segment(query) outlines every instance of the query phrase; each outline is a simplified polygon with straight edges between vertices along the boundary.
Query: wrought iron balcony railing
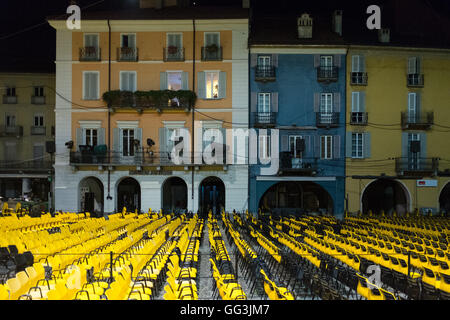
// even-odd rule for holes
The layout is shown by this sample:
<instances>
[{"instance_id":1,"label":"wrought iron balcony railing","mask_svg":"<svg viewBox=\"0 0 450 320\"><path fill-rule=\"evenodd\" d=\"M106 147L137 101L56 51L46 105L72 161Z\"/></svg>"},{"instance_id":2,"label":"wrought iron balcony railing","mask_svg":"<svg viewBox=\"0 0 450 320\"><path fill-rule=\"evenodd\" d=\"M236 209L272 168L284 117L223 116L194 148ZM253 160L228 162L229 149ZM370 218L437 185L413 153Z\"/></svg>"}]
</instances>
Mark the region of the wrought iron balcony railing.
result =
<instances>
[{"instance_id":1,"label":"wrought iron balcony railing","mask_svg":"<svg viewBox=\"0 0 450 320\"><path fill-rule=\"evenodd\" d=\"M351 85L367 85L368 81L368 76L366 72L351 72L350 77Z\"/></svg>"},{"instance_id":2,"label":"wrought iron balcony railing","mask_svg":"<svg viewBox=\"0 0 450 320\"><path fill-rule=\"evenodd\" d=\"M18 100L18 97L15 95L13 96L3 95L3 104L17 104Z\"/></svg>"},{"instance_id":3,"label":"wrought iron balcony railing","mask_svg":"<svg viewBox=\"0 0 450 320\"><path fill-rule=\"evenodd\" d=\"M338 80L339 68L335 66L321 66L317 68L317 80L320 81L336 81Z\"/></svg>"},{"instance_id":4,"label":"wrought iron balcony railing","mask_svg":"<svg viewBox=\"0 0 450 320\"><path fill-rule=\"evenodd\" d=\"M118 50L117 56L118 61L127 62L134 62L138 61L138 48L128 47L119 47Z\"/></svg>"},{"instance_id":5,"label":"wrought iron balcony railing","mask_svg":"<svg viewBox=\"0 0 450 320\"><path fill-rule=\"evenodd\" d=\"M185 59L185 51L184 47L180 47L170 46L168 47L163 49L163 59L165 62L178 61L184 61Z\"/></svg>"},{"instance_id":6,"label":"wrought iron balcony railing","mask_svg":"<svg viewBox=\"0 0 450 320\"><path fill-rule=\"evenodd\" d=\"M31 126L30 131L31 135L46 135L46 127L44 126Z\"/></svg>"},{"instance_id":7,"label":"wrought iron balcony railing","mask_svg":"<svg viewBox=\"0 0 450 320\"><path fill-rule=\"evenodd\" d=\"M0 127L0 136L7 137L22 137L23 135L23 127L21 126L4 126Z\"/></svg>"},{"instance_id":8,"label":"wrought iron balcony railing","mask_svg":"<svg viewBox=\"0 0 450 320\"><path fill-rule=\"evenodd\" d=\"M401 158L395 158L395 166L397 174L401 176L430 176L436 174L438 170L439 163L438 158L422 158L405 157Z\"/></svg>"},{"instance_id":9,"label":"wrought iron balcony railing","mask_svg":"<svg viewBox=\"0 0 450 320\"><path fill-rule=\"evenodd\" d=\"M101 59L101 49L97 47L81 47L79 51L79 60L82 61L100 61Z\"/></svg>"},{"instance_id":10,"label":"wrought iron balcony railing","mask_svg":"<svg viewBox=\"0 0 450 320\"><path fill-rule=\"evenodd\" d=\"M0 171L25 171L29 172L32 171L39 172L48 171L53 169L53 162L49 160L44 159L40 159L28 161L24 161L19 159L15 160L9 160L5 161L5 160L0 161Z\"/></svg>"},{"instance_id":11,"label":"wrought iron balcony railing","mask_svg":"<svg viewBox=\"0 0 450 320\"><path fill-rule=\"evenodd\" d=\"M423 87L424 85L424 75L422 74L408 74L407 77L407 86L410 87Z\"/></svg>"},{"instance_id":12,"label":"wrought iron balcony railing","mask_svg":"<svg viewBox=\"0 0 450 320\"><path fill-rule=\"evenodd\" d=\"M431 127L434 123L434 112L424 112L416 113L402 112L401 115L401 124L403 129L424 130L431 128Z\"/></svg>"},{"instance_id":13,"label":"wrought iron balcony railing","mask_svg":"<svg viewBox=\"0 0 450 320\"><path fill-rule=\"evenodd\" d=\"M335 127L339 126L339 112L331 112L327 113L323 112L316 112L316 126L319 127Z\"/></svg>"},{"instance_id":14,"label":"wrought iron balcony railing","mask_svg":"<svg viewBox=\"0 0 450 320\"><path fill-rule=\"evenodd\" d=\"M46 103L46 97L44 96L31 96L31 103L37 105L41 105Z\"/></svg>"},{"instance_id":15,"label":"wrought iron balcony railing","mask_svg":"<svg viewBox=\"0 0 450 320\"><path fill-rule=\"evenodd\" d=\"M255 80L258 81L272 81L276 80L276 70L274 66L266 65L257 65L255 68Z\"/></svg>"},{"instance_id":16,"label":"wrought iron balcony railing","mask_svg":"<svg viewBox=\"0 0 450 320\"><path fill-rule=\"evenodd\" d=\"M278 175L305 175L309 176L317 174L318 170L317 158L297 158L290 152L280 152L280 158Z\"/></svg>"},{"instance_id":17,"label":"wrought iron balcony railing","mask_svg":"<svg viewBox=\"0 0 450 320\"><path fill-rule=\"evenodd\" d=\"M221 46L207 46L201 48L201 60L204 61L219 61L223 60L223 54L222 56L223 51Z\"/></svg>"},{"instance_id":18,"label":"wrought iron balcony railing","mask_svg":"<svg viewBox=\"0 0 450 320\"><path fill-rule=\"evenodd\" d=\"M367 125L368 121L368 116L367 112L351 112L350 117L350 124L353 125Z\"/></svg>"},{"instance_id":19,"label":"wrought iron balcony railing","mask_svg":"<svg viewBox=\"0 0 450 320\"><path fill-rule=\"evenodd\" d=\"M258 112L254 113L254 126L257 127L274 126L276 121L276 113L274 112Z\"/></svg>"}]
</instances>

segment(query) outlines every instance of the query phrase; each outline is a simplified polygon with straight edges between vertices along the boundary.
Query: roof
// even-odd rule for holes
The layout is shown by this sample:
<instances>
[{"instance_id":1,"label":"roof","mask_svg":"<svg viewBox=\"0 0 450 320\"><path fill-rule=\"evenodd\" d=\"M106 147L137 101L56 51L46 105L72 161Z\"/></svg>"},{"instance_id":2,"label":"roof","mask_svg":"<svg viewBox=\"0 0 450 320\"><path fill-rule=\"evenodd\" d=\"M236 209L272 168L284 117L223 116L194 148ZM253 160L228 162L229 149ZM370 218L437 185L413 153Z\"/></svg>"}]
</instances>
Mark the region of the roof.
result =
<instances>
[{"instance_id":1,"label":"roof","mask_svg":"<svg viewBox=\"0 0 450 320\"><path fill-rule=\"evenodd\" d=\"M142 9L138 8L124 10L102 11L81 11L81 21L86 20L104 20L108 19L113 20L180 20L196 18L197 19L248 19L249 13L249 9L233 7L221 7L216 6L212 7L166 7L161 9L147 8ZM48 17L47 20L66 20L69 15L62 16L58 16Z\"/></svg>"}]
</instances>

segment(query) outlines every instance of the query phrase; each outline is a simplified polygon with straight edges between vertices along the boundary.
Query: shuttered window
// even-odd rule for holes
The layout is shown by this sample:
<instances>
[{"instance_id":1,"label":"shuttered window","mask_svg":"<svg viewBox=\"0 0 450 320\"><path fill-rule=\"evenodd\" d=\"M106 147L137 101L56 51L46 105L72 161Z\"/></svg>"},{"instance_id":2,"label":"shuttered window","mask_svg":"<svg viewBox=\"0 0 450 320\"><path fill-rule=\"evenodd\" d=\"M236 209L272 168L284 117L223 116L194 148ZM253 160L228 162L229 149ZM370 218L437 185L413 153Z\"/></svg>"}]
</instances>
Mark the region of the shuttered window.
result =
<instances>
[{"instance_id":1,"label":"shuttered window","mask_svg":"<svg viewBox=\"0 0 450 320\"><path fill-rule=\"evenodd\" d=\"M87 71L83 73L83 99L86 100L98 100L99 98L99 72L95 71Z\"/></svg>"}]
</instances>

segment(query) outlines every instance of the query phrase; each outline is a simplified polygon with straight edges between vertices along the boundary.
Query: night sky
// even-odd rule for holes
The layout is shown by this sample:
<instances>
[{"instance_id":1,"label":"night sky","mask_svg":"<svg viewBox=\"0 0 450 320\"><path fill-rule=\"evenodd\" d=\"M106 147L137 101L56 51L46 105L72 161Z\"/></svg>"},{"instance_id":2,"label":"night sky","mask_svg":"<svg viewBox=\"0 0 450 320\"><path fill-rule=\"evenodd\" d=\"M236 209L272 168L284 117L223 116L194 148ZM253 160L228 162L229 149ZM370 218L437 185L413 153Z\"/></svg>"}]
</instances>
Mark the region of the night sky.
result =
<instances>
[{"instance_id":1,"label":"night sky","mask_svg":"<svg viewBox=\"0 0 450 320\"><path fill-rule=\"evenodd\" d=\"M65 14L66 9L69 4L70 0L1 0L0 19L0 71L19 71L23 70L36 71L54 71L55 49L55 32L46 21L47 16ZM374 0L370 1L362 0L357 1L317 0L299 0L295 1L281 0L274 1L264 0L253 0L256 10L267 11L278 9L284 10L291 7L304 8L310 7L315 8L339 7L345 10L360 10L366 3L373 4L395 1L408 3L409 0ZM140 0L78 0L77 4L82 8L90 6L88 10L96 10L137 8ZM450 19L450 0L420 0L432 7L434 11ZM241 6L241 0L190 0L198 5L218 5ZM405 19L409 15L405 13Z\"/></svg>"}]
</instances>

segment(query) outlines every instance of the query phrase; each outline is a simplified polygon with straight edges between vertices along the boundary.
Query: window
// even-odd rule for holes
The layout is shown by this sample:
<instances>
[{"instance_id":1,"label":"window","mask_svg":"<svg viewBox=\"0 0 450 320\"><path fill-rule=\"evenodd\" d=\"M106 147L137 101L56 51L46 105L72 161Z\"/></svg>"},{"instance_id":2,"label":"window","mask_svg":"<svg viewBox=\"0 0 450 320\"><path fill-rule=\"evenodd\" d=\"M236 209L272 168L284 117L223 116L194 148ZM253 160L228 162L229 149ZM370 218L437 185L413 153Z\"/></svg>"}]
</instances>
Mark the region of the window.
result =
<instances>
[{"instance_id":1,"label":"window","mask_svg":"<svg viewBox=\"0 0 450 320\"><path fill-rule=\"evenodd\" d=\"M320 67L326 69L331 69L331 68L333 65L333 56L321 56L320 59Z\"/></svg>"},{"instance_id":2,"label":"window","mask_svg":"<svg viewBox=\"0 0 450 320\"><path fill-rule=\"evenodd\" d=\"M408 59L408 74L417 74L421 73L419 72L420 68L419 67L419 63L420 61L418 57L411 57L409 58Z\"/></svg>"},{"instance_id":3,"label":"window","mask_svg":"<svg viewBox=\"0 0 450 320\"><path fill-rule=\"evenodd\" d=\"M134 34L122 34L121 37L121 47L128 48L135 48L136 46L136 35Z\"/></svg>"},{"instance_id":4,"label":"window","mask_svg":"<svg viewBox=\"0 0 450 320\"><path fill-rule=\"evenodd\" d=\"M44 95L44 87L34 87L34 96L37 97L43 97Z\"/></svg>"},{"instance_id":5,"label":"window","mask_svg":"<svg viewBox=\"0 0 450 320\"><path fill-rule=\"evenodd\" d=\"M408 165L409 169L419 169L420 157L420 135L417 133L409 133L408 136Z\"/></svg>"},{"instance_id":6,"label":"window","mask_svg":"<svg viewBox=\"0 0 450 320\"><path fill-rule=\"evenodd\" d=\"M182 60L183 56L182 34L176 34L169 33L167 36L166 45L167 43L167 57L168 59L177 60Z\"/></svg>"},{"instance_id":7,"label":"window","mask_svg":"<svg viewBox=\"0 0 450 320\"><path fill-rule=\"evenodd\" d=\"M213 45L216 45L218 48L220 45L220 33L218 32L205 32L204 36L204 40L205 46L206 47Z\"/></svg>"},{"instance_id":8,"label":"window","mask_svg":"<svg viewBox=\"0 0 450 320\"><path fill-rule=\"evenodd\" d=\"M44 126L44 116L40 114L36 114L38 115L34 115L34 126L36 127L40 127Z\"/></svg>"},{"instance_id":9,"label":"window","mask_svg":"<svg viewBox=\"0 0 450 320\"><path fill-rule=\"evenodd\" d=\"M84 34L84 50L83 50L81 58L84 60L98 60L100 56L99 53L99 38L98 34Z\"/></svg>"},{"instance_id":10,"label":"window","mask_svg":"<svg viewBox=\"0 0 450 320\"><path fill-rule=\"evenodd\" d=\"M332 159L332 136L321 136L320 139L321 143L321 147L320 158L323 159Z\"/></svg>"},{"instance_id":11,"label":"window","mask_svg":"<svg viewBox=\"0 0 450 320\"><path fill-rule=\"evenodd\" d=\"M84 34L84 46L87 47L91 47L98 48L99 38L98 39L98 34Z\"/></svg>"},{"instance_id":12,"label":"window","mask_svg":"<svg viewBox=\"0 0 450 320\"><path fill-rule=\"evenodd\" d=\"M181 90L182 88L182 72L167 72L167 78L168 90L175 90L173 91Z\"/></svg>"},{"instance_id":13,"label":"window","mask_svg":"<svg viewBox=\"0 0 450 320\"><path fill-rule=\"evenodd\" d=\"M408 119L409 123L414 123L416 122L417 112L417 94L415 93L408 93Z\"/></svg>"},{"instance_id":14,"label":"window","mask_svg":"<svg viewBox=\"0 0 450 320\"><path fill-rule=\"evenodd\" d=\"M83 72L83 99L86 100L98 100L99 98L99 72L95 71L87 71Z\"/></svg>"},{"instance_id":15,"label":"window","mask_svg":"<svg viewBox=\"0 0 450 320\"><path fill-rule=\"evenodd\" d=\"M84 131L84 143L85 145L96 146L98 143L98 131L97 129L85 128Z\"/></svg>"},{"instance_id":16,"label":"window","mask_svg":"<svg viewBox=\"0 0 450 320\"><path fill-rule=\"evenodd\" d=\"M259 158L263 160L266 160L270 158L270 153L271 155L270 148L270 136L268 135L261 135L258 137L259 141Z\"/></svg>"},{"instance_id":17,"label":"window","mask_svg":"<svg viewBox=\"0 0 450 320\"><path fill-rule=\"evenodd\" d=\"M289 150L293 156L293 158L302 158L302 144L304 147L304 141L302 137L303 136L289 136Z\"/></svg>"},{"instance_id":18,"label":"window","mask_svg":"<svg viewBox=\"0 0 450 320\"><path fill-rule=\"evenodd\" d=\"M352 158L363 158L363 133L352 133Z\"/></svg>"},{"instance_id":19,"label":"window","mask_svg":"<svg viewBox=\"0 0 450 320\"><path fill-rule=\"evenodd\" d=\"M271 109L270 103L271 99L271 93L258 93L258 113L269 113Z\"/></svg>"},{"instance_id":20,"label":"window","mask_svg":"<svg viewBox=\"0 0 450 320\"><path fill-rule=\"evenodd\" d=\"M333 94L331 93L322 93L320 97L320 115L321 123L331 123L332 119L332 114Z\"/></svg>"},{"instance_id":21,"label":"window","mask_svg":"<svg viewBox=\"0 0 450 320\"><path fill-rule=\"evenodd\" d=\"M120 74L120 90L124 91L128 91L135 92L136 90L136 85L137 79L136 72L134 71L121 71Z\"/></svg>"},{"instance_id":22,"label":"window","mask_svg":"<svg viewBox=\"0 0 450 320\"><path fill-rule=\"evenodd\" d=\"M205 72L206 84L206 98L209 99L218 99L219 97L219 72Z\"/></svg>"},{"instance_id":23,"label":"window","mask_svg":"<svg viewBox=\"0 0 450 320\"><path fill-rule=\"evenodd\" d=\"M122 155L125 156L133 156L134 154L134 146L135 130L133 129L121 129L122 139L121 138L122 144Z\"/></svg>"},{"instance_id":24,"label":"window","mask_svg":"<svg viewBox=\"0 0 450 320\"><path fill-rule=\"evenodd\" d=\"M16 125L16 120L15 115L13 115L7 114L5 119L6 127L15 127Z\"/></svg>"},{"instance_id":25,"label":"window","mask_svg":"<svg viewBox=\"0 0 450 320\"><path fill-rule=\"evenodd\" d=\"M16 88L14 87L8 87L6 90L6 95L10 97L15 97L16 95Z\"/></svg>"}]
</instances>

